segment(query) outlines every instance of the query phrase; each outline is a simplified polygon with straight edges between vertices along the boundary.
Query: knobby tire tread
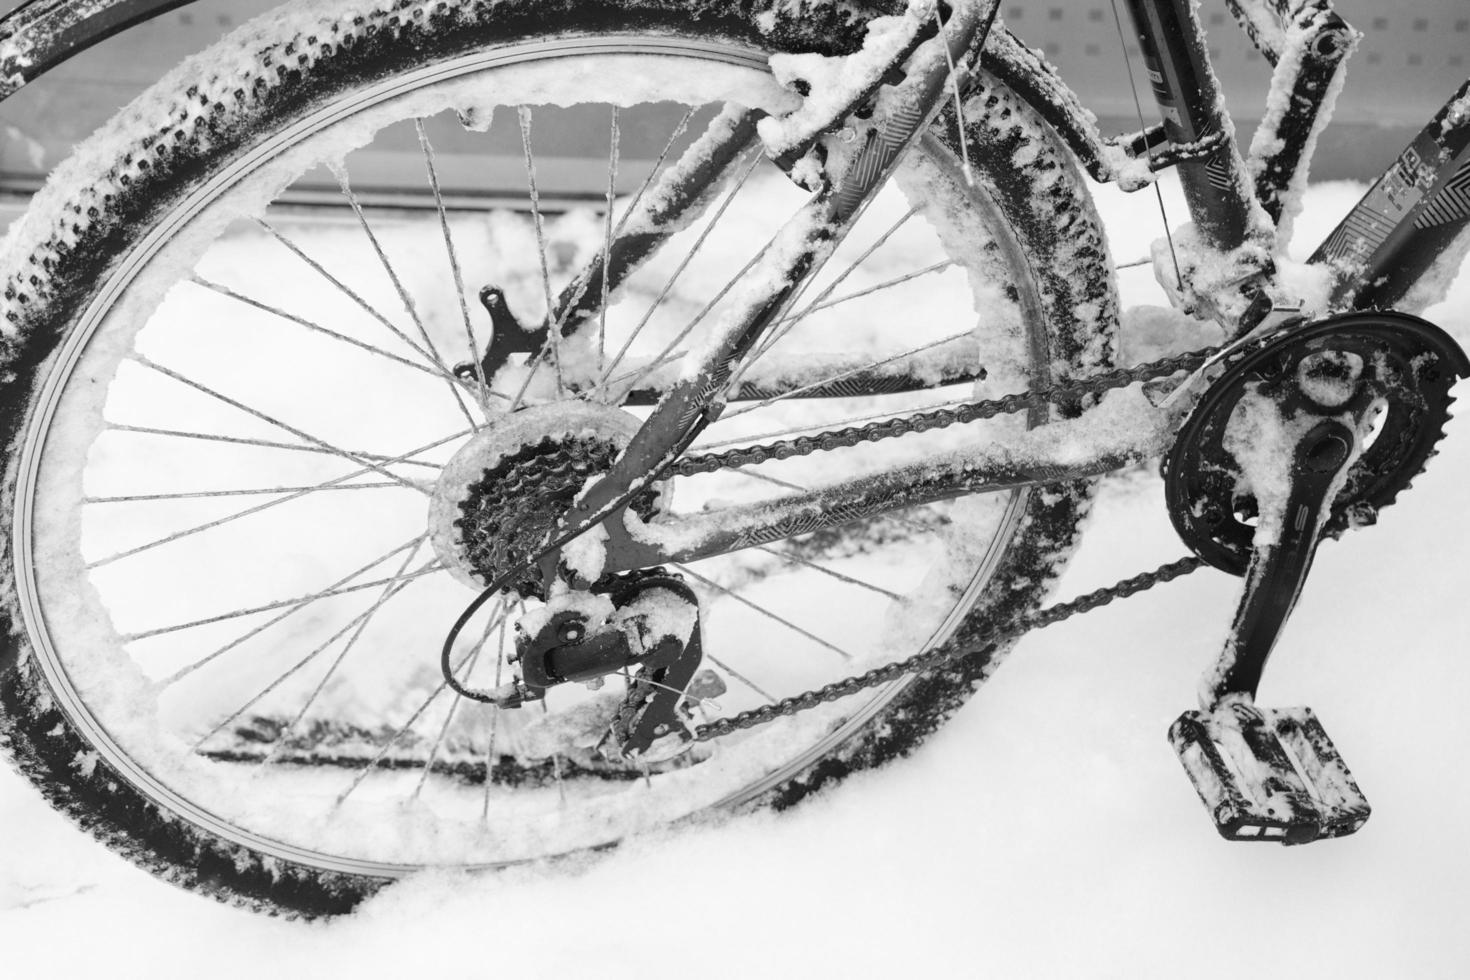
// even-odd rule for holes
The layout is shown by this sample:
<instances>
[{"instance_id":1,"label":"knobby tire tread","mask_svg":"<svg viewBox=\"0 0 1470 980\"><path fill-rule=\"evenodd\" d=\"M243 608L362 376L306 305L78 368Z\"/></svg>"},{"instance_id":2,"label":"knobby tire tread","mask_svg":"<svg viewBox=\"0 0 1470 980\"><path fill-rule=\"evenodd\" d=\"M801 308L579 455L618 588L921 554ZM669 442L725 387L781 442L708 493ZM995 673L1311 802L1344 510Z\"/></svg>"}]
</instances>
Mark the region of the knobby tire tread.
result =
<instances>
[{"instance_id":1,"label":"knobby tire tread","mask_svg":"<svg viewBox=\"0 0 1470 980\"><path fill-rule=\"evenodd\" d=\"M254 23L173 72L105 127L93 140L124 148L108 167L70 161L60 167L9 244L10 272L0 297L0 445L5 446L4 513L14 513L19 442L46 361L111 267L178 198L254 138L314 106L399 71L484 45L555 33L608 30L674 32L760 44L778 50L842 53L858 46L866 18L893 4L792 3L787 0L519 0L442 2L338 0L312 28L273 36ZM277 914L314 916L346 913L385 882L290 864L228 844L164 812L116 774L72 727L54 701L25 637L15 586L8 520L0 583L0 747L52 805L106 845L168 881L229 903ZM1017 97L981 73L969 103L984 109L967 119L972 159L1002 162L988 173L994 196L1027 248L1052 328L1052 362L1059 375L1107 366L1109 353L1096 325L1117 323L1106 246L1073 162L1055 139L1042 138L1036 116ZM999 663L1005 649L990 649L915 679L858 737L755 802L783 808L850 773L909 753L958 708ZM1090 500L1085 486L1070 486L1032 494L1026 524L997 578L1007 597L984 623L971 617L951 643L974 645L990 630L1038 604ZM939 132L953 148L957 137L952 110L946 110ZM1019 153L1029 160L1024 168L1006 165Z\"/></svg>"}]
</instances>

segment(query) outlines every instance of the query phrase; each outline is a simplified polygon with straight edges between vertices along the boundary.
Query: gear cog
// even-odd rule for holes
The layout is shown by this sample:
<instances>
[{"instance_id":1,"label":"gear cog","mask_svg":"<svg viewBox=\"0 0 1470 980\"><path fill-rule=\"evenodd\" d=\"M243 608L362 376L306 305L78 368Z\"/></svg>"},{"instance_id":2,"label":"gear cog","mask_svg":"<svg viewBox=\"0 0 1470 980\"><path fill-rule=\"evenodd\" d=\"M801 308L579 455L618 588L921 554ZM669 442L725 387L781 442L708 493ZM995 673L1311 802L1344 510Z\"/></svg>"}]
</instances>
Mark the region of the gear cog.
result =
<instances>
[{"instance_id":1,"label":"gear cog","mask_svg":"<svg viewBox=\"0 0 1470 980\"><path fill-rule=\"evenodd\" d=\"M429 525L435 551L457 579L480 590L537 554L590 480L607 471L641 424L636 418L617 409L585 403L562 403L527 408L484 429L461 448L442 472L431 499ZM542 569L533 567L509 587L523 597L545 598L547 587ZM656 515L664 488L661 484L639 493L631 505L645 521Z\"/></svg>"},{"instance_id":2,"label":"gear cog","mask_svg":"<svg viewBox=\"0 0 1470 980\"><path fill-rule=\"evenodd\" d=\"M1220 570L1243 576L1252 554L1254 499L1236 486L1237 463L1223 445L1228 424L1242 398L1252 390L1271 396L1287 415L1303 410L1329 415L1358 408L1378 408L1369 441L1337 497L1323 536L1336 537L1350 526L1374 523L1378 511L1390 505L1423 469L1442 435L1454 399L1448 394L1457 379L1470 375L1470 361L1450 335L1424 320L1396 312L1349 313L1310 324L1289 327L1228 355L1225 369L1194 408L1163 463L1168 510L1177 532L1194 553Z\"/></svg>"}]
</instances>

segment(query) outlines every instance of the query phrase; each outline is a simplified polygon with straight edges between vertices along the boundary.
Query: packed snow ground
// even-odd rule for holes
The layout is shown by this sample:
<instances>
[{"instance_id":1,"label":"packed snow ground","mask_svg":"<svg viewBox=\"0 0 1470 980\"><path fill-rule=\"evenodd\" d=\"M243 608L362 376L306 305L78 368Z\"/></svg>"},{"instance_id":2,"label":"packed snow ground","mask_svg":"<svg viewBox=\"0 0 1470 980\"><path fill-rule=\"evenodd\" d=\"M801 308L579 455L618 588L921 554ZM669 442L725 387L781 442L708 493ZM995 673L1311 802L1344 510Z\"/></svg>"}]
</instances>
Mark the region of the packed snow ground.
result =
<instances>
[{"instance_id":1,"label":"packed snow ground","mask_svg":"<svg viewBox=\"0 0 1470 980\"><path fill-rule=\"evenodd\" d=\"M0 947L11 975L206 976L428 976L438 972L527 976L774 976L1223 977L1260 972L1367 977L1461 975L1470 953L1470 850L1463 837L1470 799L1461 747L1470 744L1470 662L1462 654L1470 619L1470 569L1459 558L1467 540L1457 489L1470 479L1470 435L1453 423L1443 455L1377 527L1325 548L1261 692L1264 704L1312 704L1376 808L1360 835L1304 848L1230 845L1218 840L1164 737L1214 654L1233 607L1237 581L1206 572L1027 638L993 682L911 760L856 778L795 810L637 840L579 870L423 877L391 888L351 918L324 924L288 923L226 909L157 881L92 843L51 812L18 776L0 772ZM1140 472L1110 479L1062 590L1081 592L1182 554L1164 515L1159 480ZM1100 199L1120 263L1145 253L1155 225L1139 218L1153 200L1103 192ZM1313 244L1355 200L1362 188L1326 184L1310 190L1296 239ZM1463 275L1433 318L1470 345L1470 276ZM1126 305L1162 302L1146 267L1122 272Z\"/></svg>"}]
</instances>

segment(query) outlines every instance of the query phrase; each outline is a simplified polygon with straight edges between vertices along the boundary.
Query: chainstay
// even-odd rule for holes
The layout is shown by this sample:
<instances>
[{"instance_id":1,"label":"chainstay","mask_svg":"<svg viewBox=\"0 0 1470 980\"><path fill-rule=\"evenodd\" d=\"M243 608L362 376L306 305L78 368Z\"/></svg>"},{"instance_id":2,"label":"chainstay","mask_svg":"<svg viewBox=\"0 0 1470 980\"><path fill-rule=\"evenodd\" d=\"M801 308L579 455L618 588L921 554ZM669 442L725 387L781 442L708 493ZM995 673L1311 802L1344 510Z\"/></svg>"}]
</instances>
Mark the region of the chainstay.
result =
<instances>
[{"instance_id":1,"label":"chainstay","mask_svg":"<svg viewBox=\"0 0 1470 980\"><path fill-rule=\"evenodd\" d=\"M1025 615L1011 628L977 646L959 649L942 646L779 701L697 726L694 730L694 741L706 741L773 721L780 717L792 715L946 663L991 650L1004 643L1015 640L1028 631L1045 627L1191 573L1207 563L1195 556L1188 556L1061 604Z\"/></svg>"},{"instance_id":2,"label":"chainstay","mask_svg":"<svg viewBox=\"0 0 1470 980\"><path fill-rule=\"evenodd\" d=\"M1142 382L1197 370L1220 350L1212 347L1184 353L1128 368L1115 369L1080 380L943 409L932 410L809 435L711 453L688 455L672 463L667 476L693 476L775 460L782 460L922 432L1068 402Z\"/></svg>"}]
</instances>

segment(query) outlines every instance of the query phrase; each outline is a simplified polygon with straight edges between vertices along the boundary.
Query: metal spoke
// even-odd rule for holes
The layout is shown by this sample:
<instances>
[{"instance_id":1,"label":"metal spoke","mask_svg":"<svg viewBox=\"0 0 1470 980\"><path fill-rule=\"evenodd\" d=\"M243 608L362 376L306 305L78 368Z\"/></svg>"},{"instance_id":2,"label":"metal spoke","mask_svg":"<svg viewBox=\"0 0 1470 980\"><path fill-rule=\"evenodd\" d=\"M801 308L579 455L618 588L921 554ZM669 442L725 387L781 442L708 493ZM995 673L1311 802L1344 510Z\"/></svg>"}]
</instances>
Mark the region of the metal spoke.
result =
<instances>
[{"instance_id":1,"label":"metal spoke","mask_svg":"<svg viewBox=\"0 0 1470 980\"><path fill-rule=\"evenodd\" d=\"M685 565L675 564L676 568L757 612L814 642L836 653L844 659L852 659L851 654L841 648L793 623L774 612L742 596L730 589L692 570Z\"/></svg>"},{"instance_id":2,"label":"metal spoke","mask_svg":"<svg viewBox=\"0 0 1470 980\"><path fill-rule=\"evenodd\" d=\"M560 323L553 325L554 307L545 239L531 138L532 111L528 106L520 105L517 109L535 233L538 248L546 308L545 319L552 328L549 334L551 357L555 373L558 394L565 391L565 381L562 373L560 345L562 341Z\"/></svg>"},{"instance_id":3,"label":"metal spoke","mask_svg":"<svg viewBox=\"0 0 1470 980\"><path fill-rule=\"evenodd\" d=\"M355 193L351 188L345 164L340 168L334 168L341 191L346 197L385 271L399 296L400 300L415 326L427 349L427 355L437 367L448 383L457 405L471 425L478 425L463 401L462 391L459 381L435 345L410 295L401 280L371 227ZM404 340L421 353L425 353L404 336Z\"/></svg>"},{"instance_id":4,"label":"metal spoke","mask_svg":"<svg viewBox=\"0 0 1470 980\"><path fill-rule=\"evenodd\" d=\"M605 234L602 257L601 291L599 314L598 345L599 365L605 356L605 339L610 280L609 270L611 245L613 236L613 209L619 158L620 135L617 105L612 105L610 113L610 133L609 170L605 212Z\"/></svg>"},{"instance_id":5,"label":"metal spoke","mask_svg":"<svg viewBox=\"0 0 1470 980\"><path fill-rule=\"evenodd\" d=\"M342 484L379 468L375 467L364 467L328 481L320 486L297 492L262 503L201 525L197 525L90 563L85 567L90 570L110 563L246 517L251 516L319 491L324 488ZM471 430L463 430L392 459L388 463L396 463L469 434Z\"/></svg>"},{"instance_id":6,"label":"metal spoke","mask_svg":"<svg viewBox=\"0 0 1470 980\"><path fill-rule=\"evenodd\" d=\"M704 657L727 674L740 682L762 697L769 703L776 704L776 698L741 673L711 654L706 653Z\"/></svg>"},{"instance_id":7,"label":"metal spoke","mask_svg":"<svg viewBox=\"0 0 1470 980\"><path fill-rule=\"evenodd\" d=\"M750 269L763 259L783 233L779 229L720 290L658 355L652 363L658 363L671 351L684 341L698 324L708 315L732 288L743 279ZM804 294L822 267L820 263L809 271L787 305L795 304ZM870 196L863 203L852 220L853 225L862 217L875 198ZM644 379L641 374L629 388L635 388ZM726 391L731 390L736 380L732 377L732 381L726 384ZM645 372L653 370L648 367Z\"/></svg>"},{"instance_id":8,"label":"metal spoke","mask_svg":"<svg viewBox=\"0 0 1470 980\"><path fill-rule=\"evenodd\" d=\"M202 659L181 669L160 683L160 688L166 688L204 665L223 653L287 617L321 599L382 584L382 580L340 589L345 583L379 565L406 549L414 546L421 538L416 537L384 553L325 587L317 592L251 609L239 609L204 619L154 629L124 636L123 641L128 642L226 620L286 606L291 607L287 612L253 629Z\"/></svg>"},{"instance_id":9,"label":"metal spoke","mask_svg":"<svg viewBox=\"0 0 1470 980\"><path fill-rule=\"evenodd\" d=\"M395 596L413 582L411 578L397 583L368 610L360 613L271 682L239 708L229 715L193 744L192 749L197 752L204 743L274 691L287 680L309 664L339 639L357 626L360 622L373 616L382 603ZM438 565L439 561L436 557L425 568Z\"/></svg>"},{"instance_id":10,"label":"metal spoke","mask_svg":"<svg viewBox=\"0 0 1470 980\"><path fill-rule=\"evenodd\" d=\"M482 821L488 821L491 790L493 785L492 775L495 758L495 747L501 710L500 705L491 705L491 721L486 750L486 766L482 804ZM498 650L494 685L497 689L501 685L504 662L506 617L502 614L497 641ZM524 614L525 608L524 599L519 602L519 612Z\"/></svg>"},{"instance_id":11,"label":"metal spoke","mask_svg":"<svg viewBox=\"0 0 1470 980\"><path fill-rule=\"evenodd\" d=\"M891 288L920 277L959 264L951 259L946 259L926 267L860 290L827 301L816 301L798 313L789 315L786 320L798 319L822 310L832 308L858 298Z\"/></svg>"},{"instance_id":12,"label":"metal spoke","mask_svg":"<svg viewBox=\"0 0 1470 980\"><path fill-rule=\"evenodd\" d=\"M725 421L826 386L851 376L907 358L944 345L973 337L973 331L965 331L899 353L861 366L845 370L827 378L793 389L725 414L721 417L720 421Z\"/></svg>"},{"instance_id":13,"label":"metal spoke","mask_svg":"<svg viewBox=\"0 0 1470 980\"><path fill-rule=\"evenodd\" d=\"M460 705L466 700L460 696L453 701L442 725L431 747L429 755L414 789L409 798L409 803L419 798ZM482 653L491 633L498 624L503 624L508 612L508 605L503 597L497 607L492 613L470 659L466 664L465 671L467 676L471 674Z\"/></svg>"},{"instance_id":14,"label":"metal spoke","mask_svg":"<svg viewBox=\"0 0 1470 980\"><path fill-rule=\"evenodd\" d=\"M945 42L941 44L944 50L949 71L948 78L952 91L955 108L957 128L961 150L963 171L967 185L973 188L976 183L968 151L968 142L959 83L960 74L957 70L949 44ZM940 35L944 34L944 23L937 3L934 8L933 16Z\"/></svg>"},{"instance_id":15,"label":"metal spoke","mask_svg":"<svg viewBox=\"0 0 1470 980\"><path fill-rule=\"evenodd\" d=\"M842 582L866 589L897 601L903 601L904 596L871 583L852 577L799 556L777 550L767 546L757 546L756 550L772 555L788 563L809 568Z\"/></svg>"},{"instance_id":16,"label":"metal spoke","mask_svg":"<svg viewBox=\"0 0 1470 980\"><path fill-rule=\"evenodd\" d=\"M362 465L390 479L423 492L427 495L430 491L388 470L384 467L288 424L260 410L247 405L208 386L154 362L141 353L134 352L132 356L138 363L256 418L354 463Z\"/></svg>"},{"instance_id":17,"label":"metal spoke","mask_svg":"<svg viewBox=\"0 0 1470 980\"><path fill-rule=\"evenodd\" d=\"M682 257L679 263L641 319L604 371L596 389L600 391L609 385L608 377L622 360L633 343L650 321L654 313L671 291L686 268L701 249L707 238L718 224L722 216L764 157L760 154L754 154L750 163L737 179L734 185L724 198L691 247ZM654 363L662 363L662 357Z\"/></svg>"},{"instance_id":18,"label":"metal spoke","mask_svg":"<svg viewBox=\"0 0 1470 980\"><path fill-rule=\"evenodd\" d=\"M769 250L777 239L773 236L716 294L695 316L665 347L635 379L629 388L635 388L652 369L651 365L660 363L689 336L694 329L714 308L724 297Z\"/></svg>"},{"instance_id":19,"label":"metal spoke","mask_svg":"<svg viewBox=\"0 0 1470 980\"><path fill-rule=\"evenodd\" d=\"M864 262L893 235L898 232L919 209L913 206L871 244L822 290L815 300L798 313L779 322L776 328L760 347L744 360L727 385L727 390L735 390L743 377L754 364L787 335L824 301ZM814 280L814 276L807 279L808 284Z\"/></svg>"},{"instance_id":20,"label":"metal spoke","mask_svg":"<svg viewBox=\"0 0 1470 980\"><path fill-rule=\"evenodd\" d=\"M414 122L419 143L425 160L429 181L437 210L446 251L452 272L456 298L461 312L468 352L469 361L478 384L477 394L481 409L488 417L490 412L487 394L488 387L475 340L464 288L461 266L454 246L438 179L434 151L423 124L422 118L415 118Z\"/></svg>"},{"instance_id":21,"label":"metal spoke","mask_svg":"<svg viewBox=\"0 0 1470 980\"><path fill-rule=\"evenodd\" d=\"M688 694L685 690L656 681L647 676L640 674L636 682L667 691L679 696L683 700L702 708L707 707L717 711L721 710L719 703L711 699L703 698ZM625 689L632 686L634 682L626 667L621 670L625 683Z\"/></svg>"},{"instance_id":22,"label":"metal spoke","mask_svg":"<svg viewBox=\"0 0 1470 980\"><path fill-rule=\"evenodd\" d=\"M554 780L558 791L559 805L565 807L567 803L567 798L563 778L559 754L553 750L551 757L553 765ZM543 716L549 715L549 707L545 699L541 699L541 707Z\"/></svg>"},{"instance_id":23,"label":"metal spoke","mask_svg":"<svg viewBox=\"0 0 1470 980\"><path fill-rule=\"evenodd\" d=\"M313 490L333 491L384 488L401 488L401 484L390 482L348 484L331 487L311 486L298 486L202 491L158 493L93 497L84 497L82 503L93 504L212 498L218 497L279 494Z\"/></svg>"},{"instance_id":24,"label":"metal spoke","mask_svg":"<svg viewBox=\"0 0 1470 980\"><path fill-rule=\"evenodd\" d=\"M415 362L363 341L341 333L310 320L250 297L193 273L187 281L265 313L275 316L327 337L377 355L417 371L438 377L440 373L435 367Z\"/></svg>"},{"instance_id":25,"label":"metal spoke","mask_svg":"<svg viewBox=\"0 0 1470 980\"><path fill-rule=\"evenodd\" d=\"M389 320L376 308L339 278L333 274L308 254L293 241L263 219L254 218L255 223L305 263L371 317L422 355L428 357L427 353L421 349L398 327Z\"/></svg>"},{"instance_id":26,"label":"metal spoke","mask_svg":"<svg viewBox=\"0 0 1470 980\"><path fill-rule=\"evenodd\" d=\"M108 428L118 431L236 444L291 451L307 452L325 455L337 456L338 452L313 445L281 442L252 438L123 424L109 423ZM350 450L353 455L362 459L379 461L394 460L394 457L357 450ZM399 459L395 460L403 464L431 468L437 470L443 468L432 462Z\"/></svg>"},{"instance_id":27,"label":"metal spoke","mask_svg":"<svg viewBox=\"0 0 1470 980\"><path fill-rule=\"evenodd\" d=\"M353 593L388 583L393 579L380 578L348 586L342 584L380 563L407 546L400 546L317 592L289 599L275 601L252 607L238 609L187 622L152 629L123 636L126 643L281 609L288 611L262 624L199 661L179 671L164 682L162 686L167 686L204 665L219 655L295 613L320 600ZM435 569L414 573L415 576L435 573Z\"/></svg>"},{"instance_id":28,"label":"metal spoke","mask_svg":"<svg viewBox=\"0 0 1470 980\"><path fill-rule=\"evenodd\" d=\"M727 392L735 389L747 368L781 336L809 313L869 255L901 226L918 209L911 209L822 293L812 306L797 314L777 320L777 334L769 340L734 373L724 388ZM651 364L659 363L692 332L724 297L766 254L780 235L778 231L720 290L658 355ZM791 303L797 302L811 285L821 266L808 271L802 283L792 298ZM853 219L853 225L864 215L874 199L871 195L862 205ZM654 367L648 366L629 387L634 389ZM750 175L748 170L741 180ZM757 155L755 164L761 159Z\"/></svg>"},{"instance_id":29,"label":"metal spoke","mask_svg":"<svg viewBox=\"0 0 1470 980\"><path fill-rule=\"evenodd\" d=\"M745 477L798 492L806 492L810 488L762 473L750 466L733 468L730 472Z\"/></svg>"},{"instance_id":30,"label":"metal spoke","mask_svg":"<svg viewBox=\"0 0 1470 980\"><path fill-rule=\"evenodd\" d=\"M698 107L690 107L675 126L658 157L653 163L647 175L620 218L612 237L617 238L635 211L660 170L678 138L684 131ZM573 283L576 287L570 294L552 329L552 334L559 338L568 318L585 293L589 276L584 273ZM510 412L517 410L537 371L545 361L549 346L544 346L530 361L527 375L511 403ZM601 274L605 279L610 272L604 265ZM551 321L551 309L548 299L547 322Z\"/></svg>"},{"instance_id":31,"label":"metal spoke","mask_svg":"<svg viewBox=\"0 0 1470 980\"><path fill-rule=\"evenodd\" d=\"M782 322L785 318L785 313L800 304L828 263L836 257L836 250L831 250L804 273L798 286L792 295L781 318L776 322ZM862 220L878 198L880 188L874 188L860 204L858 208L846 224L846 230L842 234L843 239Z\"/></svg>"},{"instance_id":32,"label":"metal spoke","mask_svg":"<svg viewBox=\"0 0 1470 980\"><path fill-rule=\"evenodd\" d=\"M335 813L350 794L360 785L403 735L407 733L434 701L448 689L448 681L442 681L409 717L384 743L375 755L362 765L350 784L337 796L332 805L331 812ZM475 653L473 649L463 657L452 669L457 674L468 665Z\"/></svg>"},{"instance_id":33,"label":"metal spoke","mask_svg":"<svg viewBox=\"0 0 1470 980\"><path fill-rule=\"evenodd\" d=\"M257 764L262 769L274 762L289 736L294 732L344 662L376 615L395 592L395 584L401 581L409 565L427 538L423 534L405 554L404 560L376 600L359 622L354 631L293 718L277 735L275 742Z\"/></svg>"},{"instance_id":34,"label":"metal spoke","mask_svg":"<svg viewBox=\"0 0 1470 980\"><path fill-rule=\"evenodd\" d=\"M668 354L656 361L641 365L603 383L595 390L615 390L625 381L636 381L646 376L650 368L657 368L680 358L687 354L687 350L679 350Z\"/></svg>"}]
</instances>

